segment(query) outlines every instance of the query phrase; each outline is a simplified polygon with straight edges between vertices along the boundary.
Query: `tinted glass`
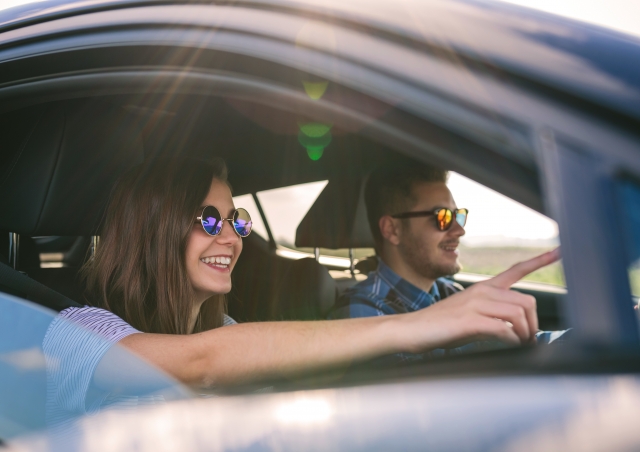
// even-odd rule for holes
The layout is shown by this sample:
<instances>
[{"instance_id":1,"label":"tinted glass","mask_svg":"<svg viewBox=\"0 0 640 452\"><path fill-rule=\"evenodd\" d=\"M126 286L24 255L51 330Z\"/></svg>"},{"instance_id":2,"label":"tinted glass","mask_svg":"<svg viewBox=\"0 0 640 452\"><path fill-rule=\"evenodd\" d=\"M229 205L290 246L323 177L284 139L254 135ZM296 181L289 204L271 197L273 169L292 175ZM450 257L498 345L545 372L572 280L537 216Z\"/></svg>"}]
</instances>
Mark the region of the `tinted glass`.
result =
<instances>
[{"instance_id":1,"label":"tinted glass","mask_svg":"<svg viewBox=\"0 0 640 452\"><path fill-rule=\"evenodd\" d=\"M466 223L468 215L468 210L466 209L459 209L457 213L456 214L456 220L459 225L463 227L467 224Z\"/></svg>"},{"instance_id":2,"label":"tinted glass","mask_svg":"<svg viewBox=\"0 0 640 452\"><path fill-rule=\"evenodd\" d=\"M208 234L212 235L216 235L220 233L223 223L219 211L215 207L211 206L207 206L203 211L201 221L204 229Z\"/></svg>"},{"instance_id":3,"label":"tinted glass","mask_svg":"<svg viewBox=\"0 0 640 452\"><path fill-rule=\"evenodd\" d=\"M247 211L242 208L238 208L234 215L234 227L237 233L242 237L246 237L251 233L252 227L252 221L251 217Z\"/></svg>"},{"instance_id":4,"label":"tinted glass","mask_svg":"<svg viewBox=\"0 0 640 452\"><path fill-rule=\"evenodd\" d=\"M640 184L635 180L630 179L619 182L620 210L622 214L625 243L625 248L627 256L629 280L632 294L636 303L640 293Z\"/></svg>"},{"instance_id":5,"label":"tinted glass","mask_svg":"<svg viewBox=\"0 0 640 452\"><path fill-rule=\"evenodd\" d=\"M252 222L252 234L256 234L266 240L269 238L267 230L254 199L251 194L242 195L233 197L234 206L244 208L250 214Z\"/></svg>"}]
</instances>

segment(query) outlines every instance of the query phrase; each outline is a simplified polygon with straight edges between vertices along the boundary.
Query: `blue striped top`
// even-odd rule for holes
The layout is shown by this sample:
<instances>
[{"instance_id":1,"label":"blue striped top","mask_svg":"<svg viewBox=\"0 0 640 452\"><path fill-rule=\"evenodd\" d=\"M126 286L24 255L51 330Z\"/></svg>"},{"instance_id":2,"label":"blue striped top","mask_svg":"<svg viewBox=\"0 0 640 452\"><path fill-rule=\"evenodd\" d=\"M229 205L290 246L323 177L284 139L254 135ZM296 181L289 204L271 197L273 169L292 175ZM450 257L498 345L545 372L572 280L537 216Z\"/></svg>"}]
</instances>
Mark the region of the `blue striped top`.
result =
<instances>
[{"instance_id":1,"label":"blue striped top","mask_svg":"<svg viewBox=\"0 0 640 452\"><path fill-rule=\"evenodd\" d=\"M51 323L43 340L43 351L45 355L47 367L47 383L46 416L48 425L59 427L87 414L93 414L106 408L124 408L165 402L162 395L125 395L95 388L92 384L93 376L99 363L112 346L124 338L132 334L141 333L112 312L98 308L86 306L81 308L74 307L63 310ZM235 324L234 320L225 315L224 326Z\"/></svg>"}]
</instances>

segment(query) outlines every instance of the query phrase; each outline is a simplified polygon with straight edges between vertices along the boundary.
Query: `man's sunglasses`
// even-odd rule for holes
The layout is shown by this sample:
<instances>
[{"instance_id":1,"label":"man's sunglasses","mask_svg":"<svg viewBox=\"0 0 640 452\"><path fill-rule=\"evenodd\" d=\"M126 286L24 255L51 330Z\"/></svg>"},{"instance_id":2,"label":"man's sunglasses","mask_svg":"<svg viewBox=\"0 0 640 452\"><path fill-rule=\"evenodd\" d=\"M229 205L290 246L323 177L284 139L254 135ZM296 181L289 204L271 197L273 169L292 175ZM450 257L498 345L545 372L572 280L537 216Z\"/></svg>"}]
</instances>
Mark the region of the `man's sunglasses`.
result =
<instances>
[{"instance_id":1,"label":"man's sunglasses","mask_svg":"<svg viewBox=\"0 0 640 452\"><path fill-rule=\"evenodd\" d=\"M469 210L465 208L451 210L447 208L440 208L430 211L407 212L391 215L394 218L401 219L435 215L437 226L440 231L446 231L452 226L454 216L456 221L461 227L465 226L468 216Z\"/></svg>"},{"instance_id":2,"label":"man's sunglasses","mask_svg":"<svg viewBox=\"0 0 640 452\"><path fill-rule=\"evenodd\" d=\"M252 227L252 221L250 215L246 210L241 208L235 209L231 218L223 218L218 210L212 206L205 206L202 211L200 216L196 217L196 222L200 222L204 230L208 235L215 236L221 233L224 222L227 221L232 225L236 233L241 237L246 237L251 233Z\"/></svg>"}]
</instances>

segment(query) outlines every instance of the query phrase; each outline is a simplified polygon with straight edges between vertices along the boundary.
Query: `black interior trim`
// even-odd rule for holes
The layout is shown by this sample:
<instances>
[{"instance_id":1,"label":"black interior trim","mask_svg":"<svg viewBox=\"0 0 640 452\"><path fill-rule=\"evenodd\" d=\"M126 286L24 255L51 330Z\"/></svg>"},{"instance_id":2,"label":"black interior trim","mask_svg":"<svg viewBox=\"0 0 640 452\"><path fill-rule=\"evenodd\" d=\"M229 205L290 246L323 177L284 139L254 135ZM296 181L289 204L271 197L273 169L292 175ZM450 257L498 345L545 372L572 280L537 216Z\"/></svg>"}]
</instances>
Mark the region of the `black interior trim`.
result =
<instances>
[{"instance_id":1,"label":"black interior trim","mask_svg":"<svg viewBox=\"0 0 640 452\"><path fill-rule=\"evenodd\" d=\"M311 115L319 120L334 122L338 119L345 128L360 129L359 135L391 147L422 161L426 160L468 176L538 211L544 211L536 172L468 139L398 109L389 111L384 117L374 120L362 113L323 100L313 101L301 92L269 82L236 74L213 72L183 72L159 70L150 71L116 71L101 73L68 74L54 79L38 80L14 86L4 86L0 88L0 100L5 110L47 101L94 96L121 95L130 95L151 90L157 93L188 94L206 96L222 96L240 99L290 112ZM245 187L244 193L259 191L263 187ZM448 150L453 148L457 150L456 156Z\"/></svg>"},{"instance_id":2,"label":"black interior trim","mask_svg":"<svg viewBox=\"0 0 640 452\"><path fill-rule=\"evenodd\" d=\"M31 301L56 311L60 311L69 307L81 307L80 304L15 270L4 263L0 262L0 291Z\"/></svg>"}]
</instances>

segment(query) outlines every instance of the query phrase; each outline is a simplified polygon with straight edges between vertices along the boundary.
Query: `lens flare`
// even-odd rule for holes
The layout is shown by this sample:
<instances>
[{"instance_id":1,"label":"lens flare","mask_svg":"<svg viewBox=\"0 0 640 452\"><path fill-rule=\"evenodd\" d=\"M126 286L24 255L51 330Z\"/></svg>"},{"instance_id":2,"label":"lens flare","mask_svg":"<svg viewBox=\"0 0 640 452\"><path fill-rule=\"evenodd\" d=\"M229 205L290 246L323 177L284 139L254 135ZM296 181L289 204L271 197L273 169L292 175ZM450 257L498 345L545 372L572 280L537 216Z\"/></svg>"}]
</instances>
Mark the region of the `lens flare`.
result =
<instances>
[{"instance_id":1,"label":"lens flare","mask_svg":"<svg viewBox=\"0 0 640 452\"><path fill-rule=\"evenodd\" d=\"M322 156L324 152L324 148L322 147L313 147L311 146L306 148L308 157L313 161L315 161L319 160Z\"/></svg>"},{"instance_id":2,"label":"lens flare","mask_svg":"<svg viewBox=\"0 0 640 452\"><path fill-rule=\"evenodd\" d=\"M315 138L319 138L324 136L330 131L332 126L327 124L313 122L299 125L300 131L308 137Z\"/></svg>"},{"instance_id":3,"label":"lens flare","mask_svg":"<svg viewBox=\"0 0 640 452\"><path fill-rule=\"evenodd\" d=\"M299 143L307 150L308 157L313 161L317 161L322 157L324 150L330 143L332 139L331 129L331 125L329 125L318 123L308 123L306 124L299 125L300 129L298 136Z\"/></svg>"},{"instance_id":4,"label":"lens flare","mask_svg":"<svg viewBox=\"0 0 640 452\"><path fill-rule=\"evenodd\" d=\"M326 81L318 82L302 81L306 93L311 99L315 100L319 100L325 93L328 86L328 82Z\"/></svg>"}]
</instances>

